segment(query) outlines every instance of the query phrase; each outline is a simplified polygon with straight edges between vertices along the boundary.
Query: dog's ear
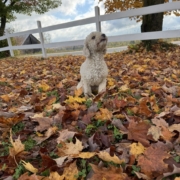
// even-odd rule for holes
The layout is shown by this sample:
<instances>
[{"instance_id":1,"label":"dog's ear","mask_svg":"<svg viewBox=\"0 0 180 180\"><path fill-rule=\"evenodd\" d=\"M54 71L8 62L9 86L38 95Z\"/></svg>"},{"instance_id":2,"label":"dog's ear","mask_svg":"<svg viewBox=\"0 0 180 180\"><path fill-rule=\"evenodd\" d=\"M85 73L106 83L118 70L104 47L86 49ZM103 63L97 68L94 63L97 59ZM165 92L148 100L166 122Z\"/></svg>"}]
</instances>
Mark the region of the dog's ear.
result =
<instances>
[{"instance_id":1,"label":"dog's ear","mask_svg":"<svg viewBox=\"0 0 180 180\"><path fill-rule=\"evenodd\" d=\"M90 57L90 53L89 49L87 45L87 41L86 43L85 41L83 49L83 53L87 58Z\"/></svg>"}]
</instances>

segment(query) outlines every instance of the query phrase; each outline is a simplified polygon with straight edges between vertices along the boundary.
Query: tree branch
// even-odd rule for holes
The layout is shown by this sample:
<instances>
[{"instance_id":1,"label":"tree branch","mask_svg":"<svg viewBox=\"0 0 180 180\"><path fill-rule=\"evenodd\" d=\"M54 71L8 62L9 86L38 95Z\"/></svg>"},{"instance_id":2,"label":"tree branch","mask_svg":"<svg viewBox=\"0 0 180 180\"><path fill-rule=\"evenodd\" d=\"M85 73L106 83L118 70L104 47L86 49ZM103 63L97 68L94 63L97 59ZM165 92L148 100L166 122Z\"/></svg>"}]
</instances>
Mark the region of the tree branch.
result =
<instances>
[{"instance_id":1,"label":"tree branch","mask_svg":"<svg viewBox=\"0 0 180 180\"><path fill-rule=\"evenodd\" d=\"M2 3L7 4L5 3L9 0L6 0Z\"/></svg>"}]
</instances>

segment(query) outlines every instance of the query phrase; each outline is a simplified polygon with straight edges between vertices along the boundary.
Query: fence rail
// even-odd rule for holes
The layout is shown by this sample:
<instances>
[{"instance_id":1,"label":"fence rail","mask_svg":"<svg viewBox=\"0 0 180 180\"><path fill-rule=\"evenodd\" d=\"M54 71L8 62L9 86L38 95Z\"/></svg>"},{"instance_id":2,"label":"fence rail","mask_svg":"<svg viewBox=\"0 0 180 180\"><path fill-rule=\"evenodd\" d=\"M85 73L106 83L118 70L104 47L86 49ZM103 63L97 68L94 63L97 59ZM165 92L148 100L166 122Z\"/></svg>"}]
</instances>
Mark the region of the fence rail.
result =
<instances>
[{"instance_id":1,"label":"fence rail","mask_svg":"<svg viewBox=\"0 0 180 180\"><path fill-rule=\"evenodd\" d=\"M13 50L22 49L37 49L41 48L43 57L47 57L46 50L46 48L60 47L71 46L79 45L83 45L84 41L84 40L69 41L63 42L50 43L46 44L44 42L43 33L45 32L62 29L67 28L89 24L96 23L96 29L97 31L101 31L101 23L102 21L106 21L136 16L151 14L168 11L180 9L180 2L174 2L168 1L172 3L168 3L157 5L151 6L135 9L129 10L122 12L117 12L109 14L101 15L100 16L100 11L98 6L95 7L95 17L92 17L80 20L54 25L53 26L41 27L41 22L37 20L37 24L38 28L36 29L29 30L10 34L7 32L5 36L0 36L0 40L8 39L8 47L0 48L0 52L3 51L9 50L11 54L11 56L14 56ZM161 38L170 38L179 37L180 35L180 30L170 30L168 31L160 31L141 33L124 35L112 36L108 37L109 42L125 41L140 40L160 39ZM39 44L28 45L12 46L10 37L14 37L19 36L26 34L33 34L35 33L39 33L41 43Z\"/></svg>"}]
</instances>

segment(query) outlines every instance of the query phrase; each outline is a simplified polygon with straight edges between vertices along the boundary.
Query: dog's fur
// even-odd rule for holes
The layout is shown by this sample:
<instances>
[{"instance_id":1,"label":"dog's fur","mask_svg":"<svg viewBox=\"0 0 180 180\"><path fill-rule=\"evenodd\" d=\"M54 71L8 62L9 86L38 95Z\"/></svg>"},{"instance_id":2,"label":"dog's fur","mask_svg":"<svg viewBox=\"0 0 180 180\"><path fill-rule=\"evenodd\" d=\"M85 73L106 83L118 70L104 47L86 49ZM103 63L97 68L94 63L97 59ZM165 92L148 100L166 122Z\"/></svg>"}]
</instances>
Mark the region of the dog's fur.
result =
<instances>
[{"instance_id":1,"label":"dog's fur","mask_svg":"<svg viewBox=\"0 0 180 180\"><path fill-rule=\"evenodd\" d=\"M98 89L98 93L106 90L106 80L108 73L108 69L106 64L104 60L104 55L106 52L107 39L106 35L99 32L92 32L86 37L84 46L83 51L83 52L86 57L86 58L85 62L81 65L80 69L81 79L77 87L77 89L81 88L82 86L84 93L85 97L93 95L92 94L92 87L96 86Z\"/></svg>"}]
</instances>

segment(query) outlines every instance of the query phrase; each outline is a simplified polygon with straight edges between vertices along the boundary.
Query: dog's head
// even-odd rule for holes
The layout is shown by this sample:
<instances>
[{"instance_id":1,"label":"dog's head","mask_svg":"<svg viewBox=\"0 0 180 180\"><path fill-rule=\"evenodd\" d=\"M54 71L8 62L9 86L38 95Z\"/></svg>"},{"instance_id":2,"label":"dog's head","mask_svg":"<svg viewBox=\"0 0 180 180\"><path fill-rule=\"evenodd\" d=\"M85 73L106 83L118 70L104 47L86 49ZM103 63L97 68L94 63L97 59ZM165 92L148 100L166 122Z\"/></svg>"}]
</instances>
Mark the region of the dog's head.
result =
<instances>
[{"instance_id":1,"label":"dog's head","mask_svg":"<svg viewBox=\"0 0 180 180\"><path fill-rule=\"evenodd\" d=\"M108 40L106 35L100 32L93 32L91 33L86 37L84 46L83 50L84 54L86 57L90 57L92 53L99 53L97 52L105 54L106 53L106 49L107 41Z\"/></svg>"}]
</instances>

